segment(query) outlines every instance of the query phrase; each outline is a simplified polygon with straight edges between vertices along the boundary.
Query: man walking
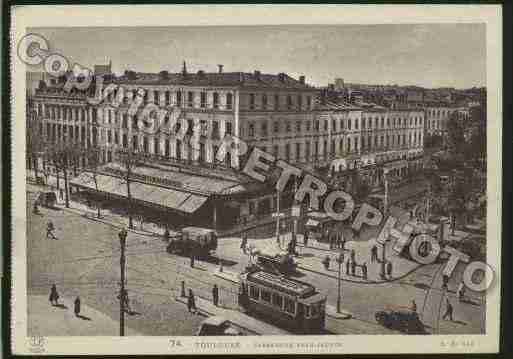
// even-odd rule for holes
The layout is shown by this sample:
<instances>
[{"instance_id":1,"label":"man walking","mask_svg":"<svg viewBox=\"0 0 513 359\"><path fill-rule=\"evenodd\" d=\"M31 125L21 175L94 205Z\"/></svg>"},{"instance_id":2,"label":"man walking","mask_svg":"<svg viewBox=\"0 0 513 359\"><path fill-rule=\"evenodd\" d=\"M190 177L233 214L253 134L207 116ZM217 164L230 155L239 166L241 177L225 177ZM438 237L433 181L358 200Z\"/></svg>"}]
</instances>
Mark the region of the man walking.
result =
<instances>
[{"instance_id":1,"label":"man walking","mask_svg":"<svg viewBox=\"0 0 513 359\"><path fill-rule=\"evenodd\" d=\"M308 239L309 231L305 231L305 233L303 237L304 247L307 247L308 245Z\"/></svg>"},{"instance_id":2,"label":"man walking","mask_svg":"<svg viewBox=\"0 0 513 359\"><path fill-rule=\"evenodd\" d=\"M246 254L247 239L247 235L248 234L244 233L242 239L240 247L243 253Z\"/></svg>"},{"instance_id":3,"label":"man walking","mask_svg":"<svg viewBox=\"0 0 513 359\"><path fill-rule=\"evenodd\" d=\"M51 239L57 239L54 234L53 232L54 230L55 229L52 221L48 221L47 228L46 236L47 240L50 236Z\"/></svg>"},{"instance_id":4,"label":"man walking","mask_svg":"<svg viewBox=\"0 0 513 359\"><path fill-rule=\"evenodd\" d=\"M387 275L391 280L392 276L392 262L390 261L389 260L386 264L386 271Z\"/></svg>"},{"instance_id":5,"label":"man walking","mask_svg":"<svg viewBox=\"0 0 513 359\"><path fill-rule=\"evenodd\" d=\"M190 267L193 268L194 268L194 264L195 260L194 250L191 250L190 253Z\"/></svg>"},{"instance_id":6,"label":"man walking","mask_svg":"<svg viewBox=\"0 0 513 359\"><path fill-rule=\"evenodd\" d=\"M213 303L216 307L218 306L219 298L219 290L217 284L214 284L212 291Z\"/></svg>"},{"instance_id":7,"label":"man walking","mask_svg":"<svg viewBox=\"0 0 513 359\"><path fill-rule=\"evenodd\" d=\"M364 280L367 280L368 276L367 271L367 267L366 262L364 262L361 267L362 271L362 275Z\"/></svg>"},{"instance_id":8,"label":"man walking","mask_svg":"<svg viewBox=\"0 0 513 359\"><path fill-rule=\"evenodd\" d=\"M446 310L442 318L444 320L448 317L450 321L453 321L453 307L449 301L450 300L446 299Z\"/></svg>"},{"instance_id":9,"label":"man walking","mask_svg":"<svg viewBox=\"0 0 513 359\"><path fill-rule=\"evenodd\" d=\"M346 275L349 275L350 273L350 260L349 258L346 262Z\"/></svg>"},{"instance_id":10,"label":"man walking","mask_svg":"<svg viewBox=\"0 0 513 359\"><path fill-rule=\"evenodd\" d=\"M80 316L81 304L80 297L79 299L78 295L74 302L74 312L76 317L78 317Z\"/></svg>"},{"instance_id":11,"label":"man walking","mask_svg":"<svg viewBox=\"0 0 513 359\"><path fill-rule=\"evenodd\" d=\"M189 289L189 294L187 304L189 313L190 312L196 314L197 312L197 308L195 302L195 298L192 289ZM193 311L194 309L194 313Z\"/></svg>"},{"instance_id":12,"label":"man walking","mask_svg":"<svg viewBox=\"0 0 513 359\"><path fill-rule=\"evenodd\" d=\"M56 286L54 283L51 288L51 290L49 298L51 305L56 306L60 303L58 303L59 295L57 291Z\"/></svg>"},{"instance_id":13,"label":"man walking","mask_svg":"<svg viewBox=\"0 0 513 359\"><path fill-rule=\"evenodd\" d=\"M375 262L378 261L378 249L376 245L373 245L371 249L371 262Z\"/></svg>"}]
</instances>

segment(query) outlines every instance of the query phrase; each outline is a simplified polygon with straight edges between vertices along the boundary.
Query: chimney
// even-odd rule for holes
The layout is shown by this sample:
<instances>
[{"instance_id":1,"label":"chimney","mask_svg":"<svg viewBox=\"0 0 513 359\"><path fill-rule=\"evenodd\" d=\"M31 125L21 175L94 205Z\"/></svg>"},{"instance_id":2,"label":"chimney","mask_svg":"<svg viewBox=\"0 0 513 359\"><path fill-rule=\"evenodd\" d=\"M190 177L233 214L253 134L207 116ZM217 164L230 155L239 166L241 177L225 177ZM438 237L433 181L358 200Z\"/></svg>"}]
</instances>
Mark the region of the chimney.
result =
<instances>
[{"instance_id":1,"label":"chimney","mask_svg":"<svg viewBox=\"0 0 513 359\"><path fill-rule=\"evenodd\" d=\"M301 84L305 84L305 76L300 76L299 79L299 81Z\"/></svg>"},{"instance_id":2,"label":"chimney","mask_svg":"<svg viewBox=\"0 0 513 359\"><path fill-rule=\"evenodd\" d=\"M218 73L222 73L223 71L223 65L221 64L216 65L218 66Z\"/></svg>"},{"instance_id":3,"label":"chimney","mask_svg":"<svg viewBox=\"0 0 513 359\"><path fill-rule=\"evenodd\" d=\"M260 78L261 72L256 70L254 72L254 78L258 81L260 81Z\"/></svg>"},{"instance_id":4,"label":"chimney","mask_svg":"<svg viewBox=\"0 0 513 359\"><path fill-rule=\"evenodd\" d=\"M183 76L187 75L186 63L184 60L183 62L182 74Z\"/></svg>"}]
</instances>

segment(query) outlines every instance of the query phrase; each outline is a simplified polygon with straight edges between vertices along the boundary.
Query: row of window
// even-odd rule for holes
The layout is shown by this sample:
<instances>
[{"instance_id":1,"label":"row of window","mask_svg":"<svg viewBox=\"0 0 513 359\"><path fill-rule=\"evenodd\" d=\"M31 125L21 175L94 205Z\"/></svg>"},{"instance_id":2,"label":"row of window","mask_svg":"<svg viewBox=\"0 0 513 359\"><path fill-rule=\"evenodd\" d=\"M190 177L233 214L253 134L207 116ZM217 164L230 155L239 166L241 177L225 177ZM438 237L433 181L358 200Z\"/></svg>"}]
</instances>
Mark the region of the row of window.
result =
<instances>
[{"instance_id":1,"label":"row of window","mask_svg":"<svg viewBox=\"0 0 513 359\"><path fill-rule=\"evenodd\" d=\"M62 119L66 121L76 119L74 120L88 121L90 116L88 110L82 107L77 107L57 105L44 105L44 116L53 120ZM91 115L91 119L93 122L97 120L97 109L92 107ZM38 103L37 110L38 115L43 116L43 105L40 103Z\"/></svg>"},{"instance_id":2,"label":"row of window","mask_svg":"<svg viewBox=\"0 0 513 359\"><path fill-rule=\"evenodd\" d=\"M152 102L157 105L167 106L172 105L179 107L195 107L195 97L198 92L196 91L175 91L176 98L173 102L171 96L171 91L148 90L141 89L123 90L123 93L119 93L117 89L108 95L109 102L117 98L119 102L118 96L123 96L122 101L125 104L134 99L142 90L143 102L148 103ZM211 108L218 109L222 107L220 92L212 92L212 102L208 102L207 91L199 91L199 108ZM226 93L224 107L229 110L233 109L233 93ZM154 96L151 102L150 100L150 92ZM161 98L161 92L163 95Z\"/></svg>"},{"instance_id":3,"label":"row of window","mask_svg":"<svg viewBox=\"0 0 513 359\"><path fill-rule=\"evenodd\" d=\"M385 117L378 118L378 117L369 118L363 117L362 120L362 129L365 129L367 125L369 129L374 128L385 128ZM402 127L408 126L408 118L392 118L392 122L390 118L386 118L386 128L390 128L392 123L392 127L399 127L404 126ZM423 117L413 117L409 119L409 127L416 126L422 126L423 121Z\"/></svg>"},{"instance_id":4,"label":"row of window","mask_svg":"<svg viewBox=\"0 0 513 359\"><path fill-rule=\"evenodd\" d=\"M427 112L428 116L433 117L439 117L437 118L444 117L450 115L453 111L454 110L444 109L428 109Z\"/></svg>"},{"instance_id":5,"label":"row of window","mask_svg":"<svg viewBox=\"0 0 513 359\"><path fill-rule=\"evenodd\" d=\"M306 101L305 103L306 107L303 107L303 95L299 94L295 96L295 104L292 95L284 95L274 94L272 106L270 106L269 100L267 94L261 94L250 93L248 96L248 108L251 110L272 110L270 109L277 110L285 109L290 110L312 110L312 96L306 96ZM282 103L282 97L285 97L285 104ZM257 96L260 97L260 102L259 100L257 104Z\"/></svg>"},{"instance_id":6,"label":"row of window","mask_svg":"<svg viewBox=\"0 0 513 359\"><path fill-rule=\"evenodd\" d=\"M290 162L292 155L293 149L296 161L308 161L319 158L321 154L319 150L321 143L323 144L323 152L322 154L324 158L336 151L336 141L332 139L330 147L327 141L317 141L291 144L287 143L283 145L283 157L280 154L280 145L273 145L272 148L273 155L277 158L282 158ZM361 137L361 150L370 150L379 148L383 149L388 147L407 146L420 146L422 143L422 137L420 132L416 133L410 133L408 137L405 134L373 136ZM339 141L338 154L357 152L359 149L360 142L358 137L348 138L345 141ZM261 146L260 149L267 153L267 146ZM302 156L302 148L304 145L304 156Z\"/></svg>"},{"instance_id":7,"label":"row of window","mask_svg":"<svg viewBox=\"0 0 513 359\"><path fill-rule=\"evenodd\" d=\"M341 131L345 129L349 130L353 129L352 125L354 124L354 131L359 129L357 118L353 122L351 118L346 120L342 119L338 120L334 119L332 121L332 132L337 132L339 128ZM268 124L266 120L260 124L260 136L264 137L268 136ZM255 127L255 123L251 122L248 125L248 137L255 137L256 130ZM292 121L288 120L284 122L284 129L285 133L289 133L293 131ZM400 117L396 124L396 119L393 119L393 127L400 127L401 125L406 126L408 120L404 118L402 123ZM279 133L282 122L280 121L273 121L273 133ZM321 128L320 124L321 120L313 120L313 131L320 132ZM303 122L300 120L296 120L294 127L295 132L301 132ZM305 131L311 131L311 120L305 121ZM329 131L329 120L325 120L323 126L324 131ZM361 123L362 125L362 129L366 129L366 118L363 118ZM384 128L384 118L381 118L381 128ZM379 128L377 119L376 117L375 128ZM390 126L390 119L387 118L387 126ZM410 125L413 125L413 119L410 119ZM415 118L415 125L417 125L417 118ZM419 118L421 125L423 120ZM369 119L369 125L371 124L370 117ZM369 130L373 127L369 126ZM336 126L338 122L339 127Z\"/></svg>"},{"instance_id":8,"label":"row of window","mask_svg":"<svg viewBox=\"0 0 513 359\"><path fill-rule=\"evenodd\" d=\"M280 310L290 314L295 315L296 313L296 302L288 297L280 294L279 293L262 288L253 285L249 285L249 295L251 299L273 306Z\"/></svg>"}]
</instances>

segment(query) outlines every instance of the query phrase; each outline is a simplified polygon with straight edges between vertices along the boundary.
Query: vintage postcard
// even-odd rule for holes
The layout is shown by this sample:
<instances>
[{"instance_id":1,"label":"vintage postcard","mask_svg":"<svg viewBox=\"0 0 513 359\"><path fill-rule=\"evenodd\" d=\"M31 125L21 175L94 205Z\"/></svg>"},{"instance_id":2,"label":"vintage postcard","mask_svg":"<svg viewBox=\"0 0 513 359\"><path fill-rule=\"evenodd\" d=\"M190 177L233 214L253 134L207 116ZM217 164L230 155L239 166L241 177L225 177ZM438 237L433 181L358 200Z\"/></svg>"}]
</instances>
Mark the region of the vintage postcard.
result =
<instances>
[{"instance_id":1,"label":"vintage postcard","mask_svg":"<svg viewBox=\"0 0 513 359\"><path fill-rule=\"evenodd\" d=\"M371 353L490 353L499 351L501 273L502 15L500 6L199 5L123 6L32 6L12 7L10 70L12 77L12 256L11 325L13 353L27 355Z\"/></svg>"}]
</instances>

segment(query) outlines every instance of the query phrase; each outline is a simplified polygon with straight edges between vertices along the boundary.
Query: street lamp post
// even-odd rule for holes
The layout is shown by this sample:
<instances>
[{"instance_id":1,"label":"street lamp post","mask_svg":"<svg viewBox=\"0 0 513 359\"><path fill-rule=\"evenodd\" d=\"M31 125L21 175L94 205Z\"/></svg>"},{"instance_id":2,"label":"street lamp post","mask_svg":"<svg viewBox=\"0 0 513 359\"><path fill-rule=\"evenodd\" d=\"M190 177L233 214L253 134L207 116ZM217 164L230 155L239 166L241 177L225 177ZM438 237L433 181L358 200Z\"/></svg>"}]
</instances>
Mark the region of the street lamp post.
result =
<instances>
[{"instance_id":1,"label":"street lamp post","mask_svg":"<svg viewBox=\"0 0 513 359\"><path fill-rule=\"evenodd\" d=\"M337 313L341 313L341 268L342 264L344 261L344 256L343 252L340 252L340 253L336 260L337 260L338 266L338 289L337 304L337 308L336 306Z\"/></svg>"},{"instance_id":2,"label":"street lamp post","mask_svg":"<svg viewBox=\"0 0 513 359\"><path fill-rule=\"evenodd\" d=\"M120 241L121 252L120 259L120 293L119 297L120 301L120 336L124 336L125 332L124 328L125 298L126 294L125 287L125 252L127 232L123 229L118 234Z\"/></svg>"}]
</instances>

